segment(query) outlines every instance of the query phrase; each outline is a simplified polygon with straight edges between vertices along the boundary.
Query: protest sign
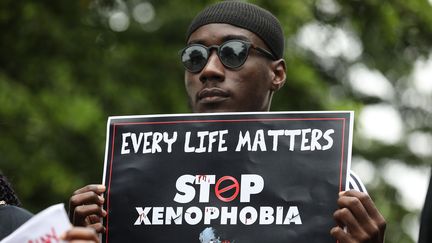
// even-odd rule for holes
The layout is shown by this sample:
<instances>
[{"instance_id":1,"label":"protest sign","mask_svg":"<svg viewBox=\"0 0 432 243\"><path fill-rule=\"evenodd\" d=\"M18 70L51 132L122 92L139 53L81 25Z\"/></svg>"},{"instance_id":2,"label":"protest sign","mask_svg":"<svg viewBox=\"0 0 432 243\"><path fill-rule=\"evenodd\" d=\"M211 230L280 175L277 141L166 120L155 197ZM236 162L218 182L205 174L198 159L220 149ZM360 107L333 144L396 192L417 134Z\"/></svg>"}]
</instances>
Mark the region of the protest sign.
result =
<instances>
[{"instance_id":1,"label":"protest sign","mask_svg":"<svg viewBox=\"0 0 432 243\"><path fill-rule=\"evenodd\" d=\"M1 243L38 243L43 242L58 243L63 242L60 238L61 235L72 227L66 212L63 204L56 204L42 211L33 217L21 226L11 234L2 240Z\"/></svg>"},{"instance_id":2,"label":"protest sign","mask_svg":"<svg viewBox=\"0 0 432 243\"><path fill-rule=\"evenodd\" d=\"M335 224L331 215L337 208L338 191L345 190L350 161L353 118L352 112L263 112L257 113L193 114L148 116L112 117L108 120L104 176L103 182L107 187L105 204L108 214L104 222L107 230L102 242L206 242L240 243L261 242L335 242L328 232Z\"/></svg>"}]
</instances>

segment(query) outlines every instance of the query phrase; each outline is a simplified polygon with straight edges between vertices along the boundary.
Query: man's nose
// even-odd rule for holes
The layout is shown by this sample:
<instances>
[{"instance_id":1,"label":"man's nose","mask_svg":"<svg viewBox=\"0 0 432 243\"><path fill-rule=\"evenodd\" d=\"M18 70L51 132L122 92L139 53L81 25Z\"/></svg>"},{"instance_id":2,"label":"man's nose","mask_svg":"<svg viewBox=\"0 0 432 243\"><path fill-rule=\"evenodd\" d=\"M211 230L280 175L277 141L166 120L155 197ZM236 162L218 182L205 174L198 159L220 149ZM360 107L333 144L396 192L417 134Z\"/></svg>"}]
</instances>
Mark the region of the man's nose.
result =
<instances>
[{"instance_id":1,"label":"man's nose","mask_svg":"<svg viewBox=\"0 0 432 243\"><path fill-rule=\"evenodd\" d=\"M225 77L225 68L223 64L221 62L217 54L216 50L213 50L210 54L209 58L207 63L203 69L200 74L200 81L202 82L213 81L217 81L219 82L224 81Z\"/></svg>"}]
</instances>

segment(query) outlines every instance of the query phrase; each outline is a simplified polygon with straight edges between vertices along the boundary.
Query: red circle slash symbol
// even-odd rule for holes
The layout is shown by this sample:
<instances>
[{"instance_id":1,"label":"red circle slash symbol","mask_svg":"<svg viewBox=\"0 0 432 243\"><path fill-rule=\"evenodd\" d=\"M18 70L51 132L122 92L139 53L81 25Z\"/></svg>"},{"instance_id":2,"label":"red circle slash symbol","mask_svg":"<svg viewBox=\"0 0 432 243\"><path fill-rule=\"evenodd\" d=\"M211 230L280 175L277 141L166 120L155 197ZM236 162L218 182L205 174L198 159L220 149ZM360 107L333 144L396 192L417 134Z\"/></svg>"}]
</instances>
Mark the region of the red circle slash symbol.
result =
<instances>
[{"instance_id":1,"label":"red circle slash symbol","mask_svg":"<svg viewBox=\"0 0 432 243\"><path fill-rule=\"evenodd\" d=\"M219 199L224 202L228 202L232 201L236 198L239 193L240 187L238 182L234 177L230 176L222 176L217 182L215 186L215 193L218 199ZM234 187L235 191L232 196L228 197L223 197L221 194L228 191L233 189ZM220 189L220 185L223 181L227 181L227 180L231 181L233 183L229 185L221 188Z\"/></svg>"}]
</instances>

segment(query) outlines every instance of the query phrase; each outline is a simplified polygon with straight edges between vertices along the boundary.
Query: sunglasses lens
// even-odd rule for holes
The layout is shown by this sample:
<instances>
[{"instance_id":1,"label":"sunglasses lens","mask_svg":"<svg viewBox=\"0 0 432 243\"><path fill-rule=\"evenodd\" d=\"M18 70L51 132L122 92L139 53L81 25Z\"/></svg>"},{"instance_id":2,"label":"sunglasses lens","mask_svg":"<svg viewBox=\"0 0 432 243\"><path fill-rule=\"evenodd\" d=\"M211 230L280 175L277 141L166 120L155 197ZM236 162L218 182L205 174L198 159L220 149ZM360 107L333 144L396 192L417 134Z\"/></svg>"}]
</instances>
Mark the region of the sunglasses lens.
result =
<instances>
[{"instance_id":1,"label":"sunglasses lens","mask_svg":"<svg viewBox=\"0 0 432 243\"><path fill-rule=\"evenodd\" d=\"M220 58L223 64L228 67L233 68L237 68L244 64L244 63L247 58L248 46L246 43L238 41L231 41L224 44L220 47Z\"/></svg>"},{"instance_id":2,"label":"sunglasses lens","mask_svg":"<svg viewBox=\"0 0 432 243\"><path fill-rule=\"evenodd\" d=\"M201 71L204 66L206 65L208 57L207 51L204 47L197 45L191 45L184 50L181 57L182 61L183 64L188 71L193 72L197 72Z\"/></svg>"}]
</instances>

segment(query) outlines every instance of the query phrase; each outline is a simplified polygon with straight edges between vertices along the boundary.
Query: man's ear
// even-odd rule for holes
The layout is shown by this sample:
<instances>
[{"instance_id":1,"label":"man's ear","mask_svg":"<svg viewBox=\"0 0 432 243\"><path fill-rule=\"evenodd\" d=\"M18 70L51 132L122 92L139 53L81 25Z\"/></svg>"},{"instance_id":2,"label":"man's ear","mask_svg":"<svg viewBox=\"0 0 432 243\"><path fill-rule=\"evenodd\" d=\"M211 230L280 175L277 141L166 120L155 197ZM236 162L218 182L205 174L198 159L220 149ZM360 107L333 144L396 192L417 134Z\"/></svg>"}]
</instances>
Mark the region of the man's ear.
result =
<instances>
[{"instance_id":1,"label":"man's ear","mask_svg":"<svg viewBox=\"0 0 432 243\"><path fill-rule=\"evenodd\" d=\"M272 64L272 71L271 90L273 91L277 91L281 88L282 88L285 83L286 79L286 67L284 59L280 59L276 61L273 61Z\"/></svg>"}]
</instances>

